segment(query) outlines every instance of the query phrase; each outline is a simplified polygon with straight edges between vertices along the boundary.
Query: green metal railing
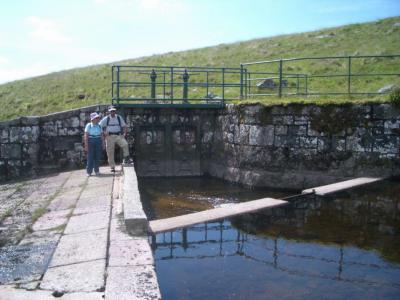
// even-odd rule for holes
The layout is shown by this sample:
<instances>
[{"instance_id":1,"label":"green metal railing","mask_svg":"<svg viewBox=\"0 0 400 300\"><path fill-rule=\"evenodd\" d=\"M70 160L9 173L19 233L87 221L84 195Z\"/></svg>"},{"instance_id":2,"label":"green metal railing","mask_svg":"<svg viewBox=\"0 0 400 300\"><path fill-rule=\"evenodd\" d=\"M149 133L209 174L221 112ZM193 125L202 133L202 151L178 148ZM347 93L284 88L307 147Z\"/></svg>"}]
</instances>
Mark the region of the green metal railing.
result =
<instances>
[{"instance_id":1,"label":"green metal railing","mask_svg":"<svg viewBox=\"0 0 400 300\"><path fill-rule=\"evenodd\" d=\"M239 98L240 92L242 85L241 77L242 73L240 68L220 68L198 67L181 67L171 66L167 67L157 66L138 66L116 65L112 67L112 101L114 105L123 106L134 106L157 107L171 106L178 107L224 107L225 101Z\"/></svg>"},{"instance_id":2,"label":"green metal railing","mask_svg":"<svg viewBox=\"0 0 400 300\"><path fill-rule=\"evenodd\" d=\"M374 56L341 56L311 57L252 62L241 64L242 81L243 87L241 91L241 97L244 98L258 96L276 96L280 97L294 95L375 95L384 93L390 90L380 91L382 87L390 85L400 85L400 55L380 55ZM386 70L381 73L380 70Z\"/></svg>"},{"instance_id":3,"label":"green metal railing","mask_svg":"<svg viewBox=\"0 0 400 300\"><path fill-rule=\"evenodd\" d=\"M162 107L166 106L183 107L223 107L227 101L263 96L287 96L298 95L302 96L317 95L376 95L390 92L390 87L400 86L400 55L374 55L369 56L335 56L282 59L244 63L237 68L191 67L163 66L142 66L116 65L112 67L112 101L114 105L127 106Z\"/></svg>"}]
</instances>

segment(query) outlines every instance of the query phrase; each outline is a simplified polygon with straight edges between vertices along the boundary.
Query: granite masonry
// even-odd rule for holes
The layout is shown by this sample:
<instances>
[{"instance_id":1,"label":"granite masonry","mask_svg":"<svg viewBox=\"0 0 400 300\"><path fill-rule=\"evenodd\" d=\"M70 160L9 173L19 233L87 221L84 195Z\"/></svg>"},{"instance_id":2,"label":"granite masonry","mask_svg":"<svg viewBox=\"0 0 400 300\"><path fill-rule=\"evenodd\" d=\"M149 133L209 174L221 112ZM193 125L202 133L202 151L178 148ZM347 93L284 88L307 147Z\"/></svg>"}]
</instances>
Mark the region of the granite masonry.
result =
<instances>
[{"instance_id":1,"label":"granite masonry","mask_svg":"<svg viewBox=\"0 0 400 300\"><path fill-rule=\"evenodd\" d=\"M340 105L330 105L322 106L297 104L284 106L238 105L229 105L224 109L146 109L142 108L126 109L120 113L124 115L130 128L129 142L131 154L135 157L138 176L185 176L207 174L230 181L252 186L263 186L300 189L361 176L388 176L400 174L400 109L390 104ZM107 106L94 106L40 117L25 117L0 123L0 179L3 180L27 174L44 172L49 168L78 168L83 166L85 158L82 146L82 132L91 111L105 112Z\"/></svg>"}]
</instances>

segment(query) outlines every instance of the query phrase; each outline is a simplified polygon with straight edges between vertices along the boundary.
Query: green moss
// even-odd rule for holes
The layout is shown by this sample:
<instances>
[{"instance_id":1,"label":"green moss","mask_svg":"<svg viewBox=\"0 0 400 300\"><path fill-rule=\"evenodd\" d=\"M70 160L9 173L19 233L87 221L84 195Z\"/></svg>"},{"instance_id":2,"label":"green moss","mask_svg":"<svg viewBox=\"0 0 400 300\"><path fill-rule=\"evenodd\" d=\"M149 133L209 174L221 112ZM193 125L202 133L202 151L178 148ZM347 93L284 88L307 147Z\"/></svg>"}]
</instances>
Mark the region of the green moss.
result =
<instances>
[{"instance_id":1,"label":"green moss","mask_svg":"<svg viewBox=\"0 0 400 300\"><path fill-rule=\"evenodd\" d=\"M330 135L338 134L347 129L354 127L358 125L359 115L353 108L350 104L345 106L330 106L322 107L320 113L311 113L311 128L316 131L324 133Z\"/></svg>"}]
</instances>

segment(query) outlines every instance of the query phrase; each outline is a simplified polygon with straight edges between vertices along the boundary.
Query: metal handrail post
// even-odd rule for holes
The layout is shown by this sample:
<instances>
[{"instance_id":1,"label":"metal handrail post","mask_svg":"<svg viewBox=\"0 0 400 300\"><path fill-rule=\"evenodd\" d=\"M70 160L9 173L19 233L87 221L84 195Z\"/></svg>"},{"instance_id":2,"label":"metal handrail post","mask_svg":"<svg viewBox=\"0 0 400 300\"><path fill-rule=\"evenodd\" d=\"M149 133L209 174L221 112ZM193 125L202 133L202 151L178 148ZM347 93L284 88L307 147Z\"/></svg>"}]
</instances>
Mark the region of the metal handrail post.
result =
<instances>
[{"instance_id":1,"label":"metal handrail post","mask_svg":"<svg viewBox=\"0 0 400 300\"><path fill-rule=\"evenodd\" d=\"M188 81L190 76L189 75L187 72L187 69L185 69L182 77L183 81L183 101L184 103L188 103Z\"/></svg>"},{"instance_id":2,"label":"metal handrail post","mask_svg":"<svg viewBox=\"0 0 400 300\"><path fill-rule=\"evenodd\" d=\"M114 101L114 66L112 66L112 78L111 82L112 81L111 96L112 102L115 102ZM115 103L113 103L111 103L113 104Z\"/></svg>"},{"instance_id":3,"label":"metal handrail post","mask_svg":"<svg viewBox=\"0 0 400 300\"><path fill-rule=\"evenodd\" d=\"M170 94L171 100L171 104L173 104L173 86L174 82L173 78L174 74L173 75L174 69L173 67L169 68L171 69L171 74L170 87L171 89Z\"/></svg>"},{"instance_id":4,"label":"metal handrail post","mask_svg":"<svg viewBox=\"0 0 400 300\"><path fill-rule=\"evenodd\" d=\"M222 101L224 105L225 95L225 68L222 68Z\"/></svg>"},{"instance_id":5,"label":"metal handrail post","mask_svg":"<svg viewBox=\"0 0 400 300\"><path fill-rule=\"evenodd\" d=\"M348 59L348 95L350 95L351 91L351 56L349 56Z\"/></svg>"},{"instance_id":6,"label":"metal handrail post","mask_svg":"<svg viewBox=\"0 0 400 300\"><path fill-rule=\"evenodd\" d=\"M247 80L248 76L247 67L245 70L245 79L246 77L245 86L245 99L249 98L248 97L248 89L247 87L249 82Z\"/></svg>"},{"instance_id":7,"label":"metal handrail post","mask_svg":"<svg viewBox=\"0 0 400 300\"><path fill-rule=\"evenodd\" d=\"M282 69L283 65L283 62L281 58L279 61L279 86L278 95L280 99L282 96L282 75L283 69L282 71L283 67Z\"/></svg>"},{"instance_id":8,"label":"metal handrail post","mask_svg":"<svg viewBox=\"0 0 400 300\"><path fill-rule=\"evenodd\" d=\"M152 71L150 75L151 83L151 99L155 100L156 98L156 81L157 75L154 69L152 69Z\"/></svg>"},{"instance_id":9,"label":"metal handrail post","mask_svg":"<svg viewBox=\"0 0 400 300\"><path fill-rule=\"evenodd\" d=\"M119 89L120 87L120 68L118 65L117 70L117 76L116 85L117 83L116 89L117 101L117 105L119 105L120 93Z\"/></svg>"},{"instance_id":10,"label":"metal handrail post","mask_svg":"<svg viewBox=\"0 0 400 300\"><path fill-rule=\"evenodd\" d=\"M244 71L243 67L243 64L240 64L240 99L243 99L243 69Z\"/></svg>"}]
</instances>

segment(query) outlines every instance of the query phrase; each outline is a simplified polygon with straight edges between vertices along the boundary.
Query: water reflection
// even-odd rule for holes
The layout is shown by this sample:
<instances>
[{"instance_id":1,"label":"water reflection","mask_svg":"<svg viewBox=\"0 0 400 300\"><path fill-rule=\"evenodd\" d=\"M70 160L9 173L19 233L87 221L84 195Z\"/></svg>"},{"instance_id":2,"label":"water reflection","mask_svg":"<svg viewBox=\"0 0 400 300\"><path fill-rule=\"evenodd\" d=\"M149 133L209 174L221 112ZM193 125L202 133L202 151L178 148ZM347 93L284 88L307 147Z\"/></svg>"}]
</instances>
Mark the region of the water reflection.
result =
<instances>
[{"instance_id":1,"label":"water reflection","mask_svg":"<svg viewBox=\"0 0 400 300\"><path fill-rule=\"evenodd\" d=\"M373 295L391 298L400 295L400 266L381 260L376 253L342 245L329 245L301 242L278 237L270 238L261 238L234 228L228 220L224 222L204 224L158 235L152 238L152 246L156 254L156 264L158 270L170 269L170 275L164 274L170 281L172 276L178 280L182 280L181 275L177 271L178 260L182 260L183 264L192 266L193 271L200 272L206 277L210 275L208 270L204 266L202 260L215 261L232 261L236 268L235 275L242 272L243 264L249 264L253 265L251 272L268 272L272 269L279 274L279 278L283 277L290 282L295 282L297 277L303 281L307 280L318 284L308 296L322 296L324 290L316 287L320 285L325 286L327 281L341 289L345 283L348 290L342 290L333 298L338 299L350 292L354 298L366 296L366 291L358 290L363 288L370 289L380 287L380 291L368 291ZM252 278L248 285L262 284L265 279ZM220 277L233 277L223 268L218 271ZM191 293L189 299L203 299L198 295ZM216 296L207 299L220 299L222 295ZM227 283L231 289L235 282ZM259 295L256 299L265 299L263 295ZM163 273L161 273L161 282L163 282ZM235 294L239 294L243 291L235 291ZM295 292L291 296L297 298ZM168 261L169 268L164 262ZM245 275L241 280L246 280ZM357 290L362 293L357 295Z\"/></svg>"},{"instance_id":2,"label":"water reflection","mask_svg":"<svg viewBox=\"0 0 400 300\"><path fill-rule=\"evenodd\" d=\"M153 237L151 243L155 253L157 274L164 299L322 299L400 299L399 231L399 183L386 182L378 185L341 194L331 198L307 198L291 199L292 204L288 207L266 211L262 214L247 215L224 221L204 224L157 235ZM225 191L231 187L218 182ZM174 185L175 193L182 191L178 185ZM153 206L158 202L150 199ZM200 185L202 194L206 189ZM189 190L186 182L184 190ZM197 191L190 191L191 196ZM270 196L268 192L262 196Z\"/></svg>"}]
</instances>

